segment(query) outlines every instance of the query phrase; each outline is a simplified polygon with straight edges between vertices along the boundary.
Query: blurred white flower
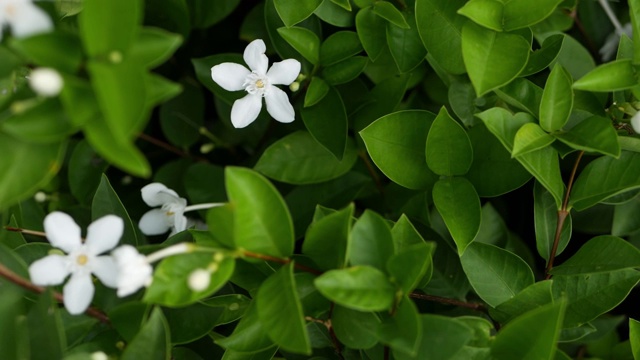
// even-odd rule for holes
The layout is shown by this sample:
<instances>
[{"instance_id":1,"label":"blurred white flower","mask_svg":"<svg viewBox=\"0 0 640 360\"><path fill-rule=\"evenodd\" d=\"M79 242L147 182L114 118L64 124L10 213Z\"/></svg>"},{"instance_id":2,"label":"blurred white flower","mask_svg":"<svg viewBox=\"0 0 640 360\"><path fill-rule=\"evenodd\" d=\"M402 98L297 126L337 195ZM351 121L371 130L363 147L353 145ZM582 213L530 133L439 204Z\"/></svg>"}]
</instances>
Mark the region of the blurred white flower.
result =
<instances>
[{"instance_id":1,"label":"blurred white flower","mask_svg":"<svg viewBox=\"0 0 640 360\"><path fill-rule=\"evenodd\" d=\"M268 59L265 54L266 48L264 40L258 39L253 41L246 47L243 57L250 70L239 64L226 62L212 67L211 74L213 81L226 90L231 91L245 90L249 94L244 97L235 101L231 111L231 120L234 127L243 128L247 126L257 118L262 108L262 98L264 97L268 113L279 122L289 123L295 120L295 112L285 92L272 85L288 85L297 79L302 65L296 59L288 59L275 63L268 69Z\"/></svg>"},{"instance_id":2,"label":"blurred white flower","mask_svg":"<svg viewBox=\"0 0 640 360\"><path fill-rule=\"evenodd\" d=\"M56 70L49 68L35 68L29 76L29 84L32 90L38 95L46 97L56 97L61 91L64 84L62 77Z\"/></svg>"},{"instance_id":3,"label":"blurred white flower","mask_svg":"<svg viewBox=\"0 0 640 360\"><path fill-rule=\"evenodd\" d=\"M17 38L27 37L31 35L51 31L53 28L53 24L46 12L36 6L29 0L0 0L0 40L2 37L2 28L8 26L11 30L12 35Z\"/></svg>"},{"instance_id":4,"label":"blurred white flower","mask_svg":"<svg viewBox=\"0 0 640 360\"><path fill-rule=\"evenodd\" d=\"M640 134L640 111L639 111L631 118L631 122L630 120L633 130L638 134Z\"/></svg>"},{"instance_id":5,"label":"blurred white flower","mask_svg":"<svg viewBox=\"0 0 640 360\"><path fill-rule=\"evenodd\" d=\"M49 255L32 263L29 268L30 279L34 284L42 286L57 285L63 283L67 276L72 275L63 288L64 304L69 313L74 315L83 313L89 306L94 294L94 286L91 276L92 272L104 285L116 288L117 268L112 256L97 256L115 247L123 234L124 224L122 219L113 215L107 215L98 219L88 226L86 242L82 242L80 228L69 215L61 212L53 212L46 216L44 222L44 227L47 238L53 246L64 251L68 255Z\"/></svg>"},{"instance_id":6,"label":"blurred white flower","mask_svg":"<svg viewBox=\"0 0 640 360\"><path fill-rule=\"evenodd\" d=\"M148 205L152 207L160 206L160 208L153 209L144 214L139 222L139 229L146 235L159 235L164 233L171 229L170 236L182 231L188 227L188 221L184 214L189 211L200 210L223 205L223 203L211 203L188 206L186 199L182 198L173 190L160 183L152 183L143 187L141 190L143 201Z\"/></svg>"},{"instance_id":7,"label":"blurred white flower","mask_svg":"<svg viewBox=\"0 0 640 360\"><path fill-rule=\"evenodd\" d=\"M193 291L199 292L205 290L209 286L210 282L211 274L212 272L207 269L200 268L192 271L188 278L188 287Z\"/></svg>"},{"instance_id":8,"label":"blurred white flower","mask_svg":"<svg viewBox=\"0 0 640 360\"><path fill-rule=\"evenodd\" d=\"M632 32L633 32L631 23L626 23L622 28L615 31L609 35L605 41L603 46L600 48L599 52L603 61L608 61L614 58L616 54L618 49L621 36L624 34L630 38L632 37Z\"/></svg>"}]
</instances>

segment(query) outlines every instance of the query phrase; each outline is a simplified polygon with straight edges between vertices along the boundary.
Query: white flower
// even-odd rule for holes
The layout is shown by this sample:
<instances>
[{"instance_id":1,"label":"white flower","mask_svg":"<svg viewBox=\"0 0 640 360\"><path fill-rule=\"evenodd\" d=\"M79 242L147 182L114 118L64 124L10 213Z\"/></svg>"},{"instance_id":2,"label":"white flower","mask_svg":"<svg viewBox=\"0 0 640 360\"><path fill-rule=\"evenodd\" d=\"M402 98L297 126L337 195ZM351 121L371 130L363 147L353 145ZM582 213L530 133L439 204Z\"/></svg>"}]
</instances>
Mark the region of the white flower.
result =
<instances>
[{"instance_id":1,"label":"white flower","mask_svg":"<svg viewBox=\"0 0 640 360\"><path fill-rule=\"evenodd\" d=\"M145 256L139 253L136 248L130 245L122 245L113 251L112 254L118 269L117 284L117 296L124 297L134 293L140 288L150 286L152 279L153 269L147 260Z\"/></svg>"},{"instance_id":2,"label":"white flower","mask_svg":"<svg viewBox=\"0 0 640 360\"><path fill-rule=\"evenodd\" d=\"M198 292L204 290L208 288L210 284L211 275L211 271L204 269L200 268L191 272L188 278L188 286L190 290Z\"/></svg>"},{"instance_id":3,"label":"white flower","mask_svg":"<svg viewBox=\"0 0 640 360\"><path fill-rule=\"evenodd\" d=\"M301 67L300 63L294 59L289 59L274 63L268 71L268 59L265 54L266 48L265 43L260 38L251 42L244 51L243 57L250 70L239 64L233 63L223 63L212 67L211 72L213 81L226 90L231 91L245 90L249 94L233 103L231 114L231 120L234 127L243 128L247 126L257 118L262 108L262 98L264 97L268 113L279 122L289 123L295 120L295 112L285 92L272 85L289 85L297 78Z\"/></svg>"},{"instance_id":4,"label":"white flower","mask_svg":"<svg viewBox=\"0 0 640 360\"><path fill-rule=\"evenodd\" d=\"M634 131L638 134L640 134L640 111L638 111L631 119L631 124Z\"/></svg>"},{"instance_id":5,"label":"white flower","mask_svg":"<svg viewBox=\"0 0 640 360\"><path fill-rule=\"evenodd\" d=\"M2 29L6 26L10 27L13 36L17 38L25 37L39 33L51 31L53 27L52 21L44 11L36 6L29 0L0 0L0 40L2 37Z\"/></svg>"},{"instance_id":6,"label":"white flower","mask_svg":"<svg viewBox=\"0 0 640 360\"><path fill-rule=\"evenodd\" d=\"M46 97L54 97L59 94L63 87L63 80L60 74L56 70L49 68L37 68L32 71L29 77L29 85L36 94Z\"/></svg>"},{"instance_id":7,"label":"white flower","mask_svg":"<svg viewBox=\"0 0 640 360\"><path fill-rule=\"evenodd\" d=\"M151 183L141 189L143 201L148 205L152 207L160 206L160 208L152 209L143 215L138 224L141 231L146 235L160 235L171 229L170 236L184 230L188 227L188 220L184 215L185 212L196 210L200 210L223 205L223 203L211 203L188 206L186 199L182 198L173 190L160 183Z\"/></svg>"},{"instance_id":8,"label":"white flower","mask_svg":"<svg viewBox=\"0 0 640 360\"><path fill-rule=\"evenodd\" d=\"M83 313L88 307L93 297L94 287L91 276L92 272L106 286L116 288L117 271L116 264L111 256L97 256L115 247L123 233L124 225L122 218L112 215L107 215L95 221L88 226L86 241L82 242L80 228L69 215L61 212L53 212L46 216L44 222L44 227L47 238L53 246L64 251L68 255L49 255L32 263L29 268L30 278L34 284L42 286L57 285L62 283L68 275L72 275L63 288L64 304L69 313L74 315Z\"/></svg>"}]
</instances>

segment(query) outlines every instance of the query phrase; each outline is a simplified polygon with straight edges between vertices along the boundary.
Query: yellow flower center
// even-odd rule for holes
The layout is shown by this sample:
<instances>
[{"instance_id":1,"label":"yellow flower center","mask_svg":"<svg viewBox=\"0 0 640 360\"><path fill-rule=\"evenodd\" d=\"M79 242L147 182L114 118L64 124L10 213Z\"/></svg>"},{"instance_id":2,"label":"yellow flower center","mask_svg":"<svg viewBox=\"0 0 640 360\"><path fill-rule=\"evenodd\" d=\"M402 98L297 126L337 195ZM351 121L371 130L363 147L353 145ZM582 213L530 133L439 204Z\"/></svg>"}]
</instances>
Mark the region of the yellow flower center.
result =
<instances>
[{"instance_id":1,"label":"yellow flower center","mask_svg":"<svg viewBox=\"0 0 640 360\"><path fill-rule=\"evenodd\" d=\"M257 80L255 83L256 87L261 89L264 88L264 82L261 80Z\"/></svg>"},{"instance_id":2,"label":"yellow flower center","mask_svg":"<svg viewBox=\"0 0 640 360\"><path fill-rule=\"evenodd\" d=\"M85 265L88 261L88 257L86 255L82 254L76 258L77 263L80 265Z\"/></svg>"}]
</instances>

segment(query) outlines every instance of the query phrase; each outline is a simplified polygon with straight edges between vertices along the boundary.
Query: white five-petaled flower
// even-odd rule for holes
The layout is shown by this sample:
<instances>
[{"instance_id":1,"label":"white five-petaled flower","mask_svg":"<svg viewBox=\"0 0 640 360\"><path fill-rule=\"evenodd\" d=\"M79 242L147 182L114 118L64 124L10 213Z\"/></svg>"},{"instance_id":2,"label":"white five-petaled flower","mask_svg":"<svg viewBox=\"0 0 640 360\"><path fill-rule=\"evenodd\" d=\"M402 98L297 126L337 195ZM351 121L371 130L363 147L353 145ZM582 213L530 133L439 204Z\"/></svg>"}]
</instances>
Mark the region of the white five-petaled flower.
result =
<instances>
[{"instance_id":1,"label":"white five-petaled flower","mask_svg":"<svg viewBox=\"0 0 640 360\"><path fill-rule=\"evenodd\" d=\"M42 286L57 285L62 283L68 275L72 275L63 288L64 305L70 314L81 314L87 309L94 295L94 287L91 276L93 273L104 285L116 288L117 268L112 256L98 256L115 247L123 234L124 224L122 219L114 215L107 215L96 220L88 226L86 241L82 242L81 229L68 214L60 212L53 212L46 216L44 222L44 227L47 238L53 246L64 251L68 255L49 255L32 263L29 268L30 278L34 284Z\"/></svg>"},{"instance_id":2,"label":"white five-petaled flower","mask_svg":"<svg viewBox=\"0 0 640 360\"><path fill-rule=\"evenodd\" d=\"M243 57L250 70L239 64L233 63L222 63L211 68L212 79L225 90L232 91L244 90L248 92L246 96L234 102L231 112L231 120L234 127L243 128L247 126L257 118L262 108L262 98L264 97L268 113L279 122L288 123L295 120L295 112L285 92L273 85L288 85L295 81L300 72L301 63L294 59L288 59L274 63L268 70L268 59L265 54L266 48L264 40L258 39L251 42L244 51Z\"/></svg>"},{"instance_id":3,"label":"white five-petaled flower","mask_svg":"<svg viewBox=\"0 0 640 360\"><path fill-rule=\"evenodd\" d=\"M188 206L186 199L182 198L173 190L160 183L152 183L143 187L141 190L143 201L148 205L152 207L160 206L160 208L153 209L145 213L139 221L139 229L146 235L159 235L164 233L171 229L170 236L187 229L188 221L184 213L189 211L206 209L217 206L223 205L223 203L214 203L200 204Z\"/></svg>"},{"instance_id":4,"label":"white five-petaled flower","mask_svg":"<svg viewBox=\"0 0 640 360\"><path fill-rule=\"evenodd\" d=\"M33 4L31 0L0 0L0 40L2 37L2 29L6 26L10 27L13 36L17 38L26 37L39 33L47 32L53 30L53 24L51 20L45 12Z\"/></svg>"}]
</instances>

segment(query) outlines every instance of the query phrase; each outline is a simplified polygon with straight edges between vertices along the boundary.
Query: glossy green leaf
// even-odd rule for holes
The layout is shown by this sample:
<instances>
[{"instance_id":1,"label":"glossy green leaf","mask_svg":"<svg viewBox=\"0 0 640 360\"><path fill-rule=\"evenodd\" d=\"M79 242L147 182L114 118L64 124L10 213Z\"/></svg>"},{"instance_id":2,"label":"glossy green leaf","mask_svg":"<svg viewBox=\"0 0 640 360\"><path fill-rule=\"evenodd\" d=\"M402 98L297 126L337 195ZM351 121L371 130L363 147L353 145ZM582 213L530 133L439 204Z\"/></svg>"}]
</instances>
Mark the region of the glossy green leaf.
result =
<instances>
[{"instance_id":1,"label":"glossy green leaf","mask_svg":"<svg viewBox=\"0 0 640 360\"><path fill-rule=\"evenodd\" d=\"M331 270L316 278L314 284L323 296L336 303L343 306L354 310L365 311L381 311L389 309L392 305L394 300L395 290L385 275L381 271L369 266L356 266L341 270Z\"/></svg>"},{"instance_id":2,"label":"glossy green leaf","mask_svg":"<svg viewBox=\"0 0 640 360\"><path fill-rule=\"evenodd\" d=\"M244 316L236 326L234 330L228 337L221 339L216 339L216 343L226 349L243 353L255 353L266 350L274 346L274 344L267 334L267 332L259 318L256 302L254 301L248 307Z\"/></svg>"},{"instance_id":3,"label":"glossy green leaf","mask_svg":"<svg viewBox=\"0 0 640 360\"><path fill-rule=\"evenodd\" d=\"M576 180L571 193L570 201L570 205L579 211L586 209L612 196L635 189L640 188L640 154L633 152L623 151L618 159L606 156L601 157L589 163L582 171Z\"/></svg>"},{"instance_id":4,"label":"glossy green leaf","mask_svg":"<svg viewBox=\"0 0 640 360\"><path fill-rule=\"evenodd\" d=\"M385 271L388 260L395 254L395 250L390 228L387 222L383 217L372 211L367 209L363 214L355 223L351 232L351 240L349 244L348 255L349 261L353 266L362 265L367 265Z\"/></svg>"},{"instance_id":5,"label":"glossy green leaf","mask_svg":"<svg viewBox=\"0 0 640 360\"><path fill-rule=\"evenodd\" d=\"M636 268L640 267L640 250L628 242L618 237L607 235L602 235L594 238L585 243L572 257L552 269L551 273L555 275L576 275L608 272L628 268Z\"/></svg>"},{"instance_id":6,"label":"glossy green leaf","mask_svg":"<svg viewBox=\"0 0 640 360\"><path fill-rule=\"evenodd\" d=\"M415 8L417 26L420 36L425 47L431 56L447 71L453 74L462 74L466 72L462 56L461 45L461 35L463 24L467 20L456 12L465 4L465 0L417 0Z\"/></svg>"},{"instance_id":7,"label":"glossy green leaf","mask_svg":"<svg viewBox=\"0 0 640 360\"><path fill-rule=\"evenodd\" d=\"M54 99L41 102L23 111L16 112L0 123L0 130L7 134L12 136L19 140L28 142L47 143L53 143L61 141L78 130L78 127L73 124L64 112L60 102Z\"/></svg>"},{"instance_id":8,"label":"glossy green leaf","mask_svg":"<svg viewBox=\"0 0 640 360\"><path fill-rule=\"evenodd\" d=\"M186 0L187 4L189 5L191 22L192 26L197 28L204 29L209 27L219 22L225 18L240 4L241 0Z\"/></svg>"},{"instance_id":9,"label":"glossy green leaf","mask_svg":"<svg viewBox=\"0 0 640 360\"><path fill-rule=\"evenodd\" d=\"M42 144L30 143L19 141L5 134L0 134L0 152L4 154L0 159L0 172L6 175L0 181L0 208L4 208L30 196L37 190L48 183L60 169L64 155L65 143Z\"/></svg>"},{"instance_id":10,"label":"glossy green leaf","mask_svg":"<svg viewBox=\"0 0 640 360\"><path fill-rule=\"evenodd\" d=\"M414 14L411 12L405 12L409 20L406 28L392 25L387 25L386 36L387 42L392 56L397 66L401 73L409 72L422 63L427 53L423 45L418 32ZM391 4L386 2L377 2L374 8L374 12L378 4Z\"/></svg>"},{"instance_id":11,"label":"glossy green leaf","mask_svg":"<svg viewBox=\"0 0 640 360\"><path fill-rule=\"evenodd\" d=\"M632 350L634 359L640 358L640 322L634 319L629 318L629 333L630 331L629 337L630 343Z\"/></svg>"},{"instance_id":12,"label":"glossy green leaf","mask_svg":"<svg viewBox=\"0 0 640 360\"><path fill-rule=\"evenodd\" d=\"M404 294L408 294L416 288L430 266L432 266L432 256L435 249L435 244L423 242L408 246L390 257L387 263L386 268L391 277L392 281L395 280L400 286Z\"/></svg>"},{"instance_id":13,"label":"glossy green leaf","mask_svg":"<svg viewBox=\"0 0 640 360\"><path fill-rule=\"evenodd\" d=\"M640 273L632 269L624 269L611 272L569 276L554 276L552 289L554 298L566 297L567 305L563 328L575 327L588 322L609 311L621 303L640 280Z\"/></svg>"},{"instance_id":14,"label":"glossy green leaf","mask_svg":"<svg viewBox=\"0 0 640 360\"><path fill-rule=\"evenodd\" d=\"M317 17L323 21L334 26L344 28L349 28L354 26L354 22L355 12L352 12L351 3L349 0L323 0L322 4L313 12Z\"/></svg>"},{"instance_id":15,"label":"glossy green leaf","mask_svg":"<svg viewBox=\"0 0 640 360\"><path fill-rule=\"evenodd\" d=\"M161 127L166 138L175 145L182 147L187 147L194 144L200 136L199 130L203 122L205 101L199 88L191 84L184 84L184 91L176 97L166 102L161 105L159 114Z\"/></svg>"},{"instance_id":16,"label":"glossy green leaf","mask_svg":"<svg viewBox=\"0 0 640 360\"><path fill-rule=\"evenodd\" d=\"M338 161L342 161L346 151L348 136L348 121L347 116L342 99L338 91L333 88L327 88L327 94L313 106L304 107L301 111L301 115L307 129L316 141L333 154ZM317 80L320 78L313 78Z\"/></svg>"},{"instance_id":17,"label":"glossy green leaf","mask_svg":"<svg viewBox=\"0 0 640 360\"><path fill-rule=\"evenodd\" d=\"M542 21L550 15L563 0L530 0L514 1L492 0L470 0L464 7L459 10L459 12L481 25L497 31L509 31L527 27L533 25Z\"/></svg>"},{"instance_id":18,"label":"glossy green leaf","mask_svg":"<svg viewBox=\"0 0 640 360\"><path fill-rule=\"evenodd\" d=\"M565 189L563 181L560 172L558 154L556 150L551 147L547 147L541 149L517 156L516 159L552 194L556 202L556 206L560 208Z\"/></svg>"},{"instance_id":19,"label":"glossy green leaf","mask_svg":"<svg viewBox=\"0 0 640 360\"><path fill-rule=\"evenodd\" d=\"M472 329L456 319L439 315L429 314L421 314L419 317L422 334L419 340L420 345L417 352L418 356L427 359L439 360L456 359L455 355L473 338L473 333ZM394 355L397 359L401 360L414 359L406 354L394 351Z\"/></svg>"},{"instance_id":20,"label":"glossy green leaf","mask_svg":"<svg viewBox=\"0 0 640 360\"><path fill-rule=\"evenodd\" d=\"M521 291L512 298L502 303L495 308L490 310L490 313L493 319L502 323L506 323L519 316L527 312L546 305L553 302L552 287L552 280L544 280L532 284Z\"/></svg>"},{"instance_id":21,"label":"glossy green leaf","mask_svg":"<svg viewBox=\"0 0 640 360\"><path fill-rule=\"evenodd\" d=\"M231 62L241 64L245 64L241 54L219 54L203 58L198 58L190 60L194 66L196 75L200 83L216 95L216 97L222 100L229 105L230 105L238 99L246 95L246 92L230 92L221 88L218 84L213 81L211 75L211 68L216 65L227 62Z\"/></svg>"},{"instance_id":22,"label":"glossy green leaf","mask_svg":"<svg viewBox=\"0 0 640 360\"><path fill-rule=\"evenodd\" d=\"M525 123L517 132L514 141L512 156L513 157L524 154L547 147L555 141L554 137L548 134L536 123Z\"/></svg>"},{"instance_id":23,"label":"glossy green leaf","mask_svg":"<svg viewBox=\"0 0 640 360\"><path fill-rule=\"evenodd\" d=\"M403 298L392 315L383 315L382 322L378 330L377 334L381 343L388 345L395 353L401 353L413 356L417 356L423 329L418 310L412 300L408 298Z\"/></svg>"},{"instance_id":24,"label":"glossy green leaf","mask_svg":"<svg viewBox=\"0 0 640 360\"><path fill-rule=\"evenodd\" d=\"M349 245L351 224L353 215L354 208L353 203L347 207L312 223L307 230L302 249L303 254L308 256L323 270L327 270L345 267L347 252Z\"/></svg>"},{"instance_id":25,"label":"glossy green leaf","mask_svg":"<svg viewBox=\"0 0 640 360\"><path fill-rule=\"evenodd\" d=\"M275 7L280 17L287 27L290 27L302 21L311 15L322 2L322 0L274 0Z\"/></svg>"},{"instance_id":26,"label":"glossy green leaf","mask_svg":"<svg viewBox=\"0 0 640 360\"><path fill-rule=\"evenodd\" d=\"M363 72L367 65L367 58L363 56L354 56L327 67L323 69L322 76L327 82L333 85L337 85L347 83L358 77Z\"/></svg>"},{"instance_id":27,"label":"glossy green leaf","mask_svg":"<svg viewBox=\"0 0 640 360\"><path fill-rule=\"evenodd\" d=\"M310 184L323 182L337 178L349 171L357 159L357 155L353 141L347 139L345 153L341 161L337 160L335 155L330 152L313 138L308 132L300 131L284 137L267 148L255 166L256 170L276 180L293 184Z\"/></svg>"},{"instance_id":28,"label":"glossy green leaf","mask_svg":"<svg viewBox=\"0 0 640 360\"><path fill-rule=\"evenodd\" d=\"M530 115L523 113L512 114L507 110L503 108L494 107L476 115L483 121L487 127L500 141L509 152L512 152L514 144L514 140L518 130L526 123L533 123L535 120Z\"/></svg>"},{"instance_id":29,"label":"glossy green leaf","mask_svg":"<svg viewBox=\"0 0 640 360\"><path fill-rule=\"evenodd\" d=\"M331 321L337 338L342 343L354 349L368 349L373 347L378 341L376 331L380 325L380 320L376 314L372 312L364 312L350 309L339 305L334 305Z\"/></svg>"},{"instance_id":30,"label":"glossy green leaf","mask_svg":"<svg viewBox=\"0 0 640 360\"><path fill-rule=\"evenodd\" d=\"M292 221L288 209L281 196L274 186L266 179L259 174L249 169L237 167L226 167L225 172L225 182L229 200L235 207L234 234L236 245L241 248L263 254L281 257L286 257L292 254L294 242Z\"/></svg>"},{"instance_id":31,"label":"glossy green leaf","mask_svg":"<svg viewBox=\"0 0 640 360\"><path fill-rule=\"evenodd\" d=\"M529 58L530 46L528 41L520 35L493 31L482 27L471 22L467 22L462 29L462 54L469 76L478 96L481 96L508 83L516 77L525 67Z\"/></svg>"},{"instance_id":32,"label":"glossy green leaf","mask_svg":"<svg viewBox=\"0 0 640 360\"><path fill-rule=\"evenodd\" d=\"M575 82L573 87L578 90L601 92L608 92L628 89L638 85L638 81L635 70L630 59L622 59L601 65L586 74Z\"/></svg>"},{"instance_id":33,"label":"glossy green leaf","mask_svg":"<svg viewBox=\"0 0 640 360\"><path fill-rule=\"evenodd\" d=\"M423 244L424 240L421 234L417 230L406 215L402 214L391 229L392 236L396 249L398 253L402 252L405 248ZM435 243L433 247L435 250Z\"/></svg>"},{"instance_id":34,"label":"glossy green leaf","mask_svg":"<svg viewBox=\"0 0 640 360\"><path fill-rule=\"evenodd\" d=\"M386 28L387 22L373 11L371 7L367 7L358 11L355 22L358 35L363 47L371 60L374 61L381 55L386 45Z\"/></svg>"},{"instance_id":35,"label":"glossy green leaf","mask_svg":"<svg viewBox=\"0 0 640 360\"><path fill-rule=\"evenodd\" d=\"M572 83L571 75L559 64L556 64L550 74L547 80L542 97L540 107L540 125L546 132L553 132L561 129L567 123L573 107L573 91L571 87Z\"/></svg>"},{"instance_id":36,"label":"glossy green leaf","mask_svg":"<svg viewBox=\"0 0 640 360\"><path fill-rule=\"evenodd\" d=\"M306 59L313 64L318 64L320 55L320 41L315 33L305 28L299 27L283 27L277 29L278 33L297 51Z\"/></svg>"},{"instance_id":37,"label":"glossy green leaf","mask_svg":"<svg viewBox=\"0 0 640 360\"><path fill-rule=\"evenodd\" d=\"M574 149L592 152L596 152L614 157L620 156L620 147L617 134L610 120L600 116L592 116L582 121L564 133L556 134L556 138Z\"/></svg>"},{"instance_id":38,"label":"glossy green leaf","mask_svg":"<svg viewBox=\"0 0 640 360\"><path fill-rule=\"evenodd\" d=\"M71 192L79 202L86 205L90 203L99 184L101 182L102 174L108 166L108 163L101 159L90 146L85 139L77 144L74 148L69 161L68 172L69 186Z\"/></svg>"},{"instance_id":39,"label":"glossy green leaf","mask_svg":"<svg viewBox=\"0 0 640 360\"><path fill-rule=\"evenodd\" d=\"M25 319L23 318L30 330L28 334L30 346L30 359L39 360L45 360L51 357L61 358L67 345L65 337L63 324L61 320L61 313L50 291L47 291L38 297L34 304L30 308ZM16 322L20 321L16 318Z\"/></svg>"},{"instance_id":40,"label":"glossy green leaf","mask_svg":"<svg viewBox=\"0 0 640 360\"><path fill-rule=\"evenodd\" d=\"M459 255L463 254L476 235L479 229L481 220L481 210L479 198L472 184L464 178L454 177L455 178L441 179L436 182L433 188L433 200L435 205L443 219L456 244Z\"/></svg>"},{"instance_id":41,"label":"glossy green leaf","mask_svg":"<svg viewBox=\"0 0 640 360\"><path fill-rule=\"evenodd\" d=\"M389 2L383 1L378 1L373 4L373 12L382 18L388 21L389 23L401 28L408 29L410 27L406 20L404 15L393 5Z\"/></svg>"},{"instance_id":42,"label":"glossy green leaf","mask_svg":"<svg viewBox=\"0 0 640 360\"><path fill-rule=\"evenodd\" d=\"M456 122L448 113L445 107L442 107L438 115L434 121L428 133L426 144L426 162L430 169L437 175L446 176L464 175L469 169L473 160L473 151L470 140L461 125Z\"/></svg>"},{"instance_id":43,"label":"glossy green leaf","mask_svg":"<svg viewBox=\"0 0 640 360\"><path fill-rule=\"evenodd\" d=\"M326 39L325 39L320 48L320 63L324 66L331 65L346 59L361 52L363 48L357 33L352 31L340 31L333 34Z\"/></svg>"},{"instance_id":44,"label":"glossy green leaf","mask_svg":"<svg viewBox=\"0 0 640 360\"><path fill-rule=\"evenodd\" d=\"M26 324L19 322L20 317L24 316L25 310L24 292L17 286L6 286L3 281L3 287L5 286L0 304L0 329L3 335L0 339L0 350L4 356L16 359L21 358L28 358L29 348L28 337L22 336L26 331L19 330L26 330Z\"/></svg>"},{"instance_id":45,"label":"glossy green leaf","mask_svg":"<svg viewBox=\"0 0 640 360\"><path fill-rule=\"evenodd\" d=\"M520 75L521 77L535 74L544 70L557 58L562 46L565 37L564 34L556 34L548 37L544 40L540 48L531 52L527 65Z\"/></svg>"},{"instance_id":46,"label":"glossy green leaf","mask_svg":"<svg viewBox=\"0 0 640 360\"><path fill-rule=\"evenodd\" d=\"M165 62L175 51L182 43L182 37L159 28L146 27L141 29L132 51L131 56L149 68L154 68Z\"/></svg>"},{"instance_id":47,"label":"glossy green leaf","mask_svg":"<svg viewBox=\"0 0 640 360\"><path fill-rule=\"evenodd\" d=\"M13 72L18 66L22 65L23 60L16 54L12 51L8 50L5 46L0 46L0 56L3 60L0 66L0 79L10 76Z\"/></svg>"},{"instance_id":48,"label":"glossy green leaf","mask_svg":"<svg viewBox=\"0 0 640 360\"><path fill-rule=\"evenodd\" d=\"M92 219L95 220L107 215L115 215L121 218L124 222L124 231L120 240L120 244L128 244L136 246L139 242L137 235L137 225L132 222L128 214L126 209L111 185L107 177L103 174L94 195L91 206L91 211Z\"/></svg>"},{"instance_id":49,"label":"glossy green leaf","mask_svg":"<svg viewBox=\"0 0 640 360\"><path fill-rule=\"evenodd\" d=\"M534 186L534 220L537 250L540 256L546 260L549 259L555 238L556 229L558 220L558 209L555 201L552 195L537 181ZM568 244L572 234L572 219L570 213L565 220L556 252L556 255L561 254Z\"/></svg>"},{"instance_id":50,"label":"glossy green leaf","mask_svg":"<svg viewBox=\"0 0 640 360\"><path fill-rule=\"evenodd\" d=\"M71 73L75 72L81 64L83 55L81 44L78 37L74 36L69 33L57 32L50 32L19 39L14 39L11 43L11 47L36 64L40 66L50 67ZM59 50L64 48L64 52Z\"/></svg>"},{"instance_id":51,"label":"glossy green leaf","mask_svg":"<svg viewBox=\"0 0 640 360\"><path fill-rule=\"evenodd\" d=\"M522 77L518 77L508 84L500 88L495 90L495 93L508 104L514 107L527 112L535 117L538 117L541 100L542 99L543 89L532 82Z\"/></svg>"},{"instance_id":52,"label":"glossy green leaf","mask_svg":"<svg viewBox=\"0 0 640 360\"><path fill-rule=\"evenodd\" d=\"M142 1L136 0L131 1L127 0L97 0L83 4L83 9L78 18L80 34L84 44L85 49L89 55L93 57L106 56L112 56L117 60L117 55L113 52L118 52L121 58L128 53L137 36L139 28L139 24L142 18Z\"/></svg>"},{"instance_id":53,"label":"glossy green leaf","mask_svg":"<svg viewBox=\"0 0 640 360\"><path fill-rule=\"evenodd\" d=\"M281 268L274 274L264 281L258 292L256 301L259 318L271 339L282 348L288 351L310 355L311 351L309 336L306 330L301 303L296 291L296 285L293 274L293 263L289 263Z\"/></svg>"},{"instance_id":54,"label":"glossy green leaf","mask_svg":"<svg viewBox=\"0 0 640 360\"><path fill-rule=\"evenodd\" d=\"M495 359L504 360L508 360L516 358L521 359L552 359L556 350L556 342L558 338L562 327L563 315L565 308L565 303L562 301L554 304L549 304L533 310L526 313L513 320L502 329L497 335L491 347L491 354Z\"/></svg>"},{"instance_id":55,"label":"glossy green leaf","mask_svg":"<svg viewBox=\"0 0 640 360\"><path fill-rule=\"evenodd\" d=\"M640 212L640 198L636 196L635 198L630 201L615 206L611 234L615 236L624 236L629 235L639 230L640 230L640 224L637 217L632 215Z\"/></svg>"},{"instance_id":56,"label":"glossy green leaf","mask_svg":"<svg viewBox=\"0 0 640 360\"><path fill-rule=\"evenodd\" d=\"M146 323L141 328L139 332L127 346L120 358L124 360L145 359L154 359L163 360L168 358L171 352L170 349L171 346L169 328L160 308L156 307L152 311Z\"/></svg>"},{"instance_id":57,"label":"glossy green leaf","mask_svg":"<svg viewBox=\"0 0 640 360\"><path fill-rule=\"evenodd\" d=\"M463 268L472 286L480 298L481 298L491 306L495 307L514 297L521 291L534 283L533 273L527 264L518 256L508 251L491 245L475 242L469 246L465 252L460 258Z\"/></svg>"},{"instance_id":58,"label":"glossy green leaf","mask_svg":"<svg viewBox=\"0 0 640 360\"><path fill-rule=\"evenodd\" d=\"M330 89L329 85L325 82L322 78L314 76L310 82L305 95L304 103L304 107L308 107L316 105L319 102L326 96Z\"/></svg>"},{"instance_id":59,"label":"glossy green leaf","mask_svg":"<svg viewBox=\"0 0 640 360\"><path fill-rule=\"evenodd\" d=\"M389 114L379 119L360 132L372 160L385 175L398 184L411 189L428 189L437 181L437 177L426 165L425 148L428 132L435 117L431 112L416 110L410 110Z\"/></svg>"}]
</instances>

